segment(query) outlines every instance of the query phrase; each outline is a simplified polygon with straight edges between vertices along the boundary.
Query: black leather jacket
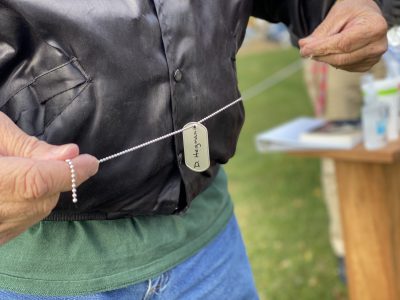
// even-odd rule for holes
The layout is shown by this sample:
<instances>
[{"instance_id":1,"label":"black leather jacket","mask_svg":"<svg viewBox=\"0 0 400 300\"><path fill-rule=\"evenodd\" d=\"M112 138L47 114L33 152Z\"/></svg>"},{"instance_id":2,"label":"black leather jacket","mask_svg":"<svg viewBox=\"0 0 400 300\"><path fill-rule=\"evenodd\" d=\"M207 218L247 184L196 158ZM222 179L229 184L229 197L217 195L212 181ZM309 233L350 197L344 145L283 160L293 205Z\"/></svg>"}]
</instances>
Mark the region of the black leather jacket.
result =
<instances>
[{"instance_id":1,"label":"black leather jacket","mask_svg":"<svg viewBox=\"0 0 400 300\"><path fill-rule=\"evenodd\" d=\"M205 0L199 1L177 0L117 0L109 1L87 0L0 0L0 108L26 132L54 144L77 143L82 151L101 158L160 136L180 128L187 123L204 117L239 97L235 66L235 56L242 42L249 16L254 15L274 22L284 21L297 37L307 35L322 19L334 1L308 0ZM70 193L63 194L50 220L108 219L139 215L168 214L183 211L195 197L211 183L220 165L226 163L233 154L244 117L243 106L238 104L206 122L209 131L211 166L208 171L199 174L189 170L183 163L182 135L176 136L101 165L99 173L78 189L80 201L76 206L72 203Z\"/></svg>"},{"instance_id":2,"label":"black leather jacket","mask_svg":"<svg viewBox=\"0 0 400 300\"><path fill-rule=\"evenodd\" d=\"M400 0L382 0L382 8L384 15L390 26L396 25L400 25Z\"/></svg>"}]
</instances>

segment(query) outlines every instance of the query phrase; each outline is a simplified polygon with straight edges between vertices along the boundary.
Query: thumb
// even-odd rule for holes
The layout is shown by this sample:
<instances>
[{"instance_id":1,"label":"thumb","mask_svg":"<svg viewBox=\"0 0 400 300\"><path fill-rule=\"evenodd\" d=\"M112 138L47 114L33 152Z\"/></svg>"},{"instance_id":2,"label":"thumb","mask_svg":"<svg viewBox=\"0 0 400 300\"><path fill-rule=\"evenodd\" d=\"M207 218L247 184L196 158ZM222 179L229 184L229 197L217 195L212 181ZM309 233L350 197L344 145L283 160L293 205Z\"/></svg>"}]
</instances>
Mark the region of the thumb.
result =
<instances>
[{"instance_id":1,"label":"thumb","mask_svg":"<svg viewBox=\"0 0 400 300\"><path fill-rule=\"evenodd\" d=\"M49 161L38 161L39 165L37 166L43 171L42 174L46 174L46 181L51 183L49 190L57 193L61 191L63 192L71 190L71 173L69 165L64 161L51 160ZM98 172L99 165L99 161L93 156L86 154L75 157L72 161L74 166L76 178L76 182L77 186L78 186L85 181L94 175Z\"/></svg>"},{"instance_id":2,"label":"thumb","mask_svg":"<svg viewBox=\"0 0 400 300\"><path fill-rule=\"evenodd\" d=\"M79 155L79 149L77 145L73 144L59 145L61 146L52 145L42 141L36 141L32 146L30 151L27 153L26 157L42 160L64 160L68 159L73 158Z\"/></svg>"},{"instance_id":3,"label":"thumb","mask_svg":"<svg viewBox=\"0 0 400 300\"><path fill-rule=\"evenodd\" d=\"M40 198L51 195L55 195L61 192L71 191L71 172L69 166L65 161L55 160L30 160L30 165L28 171L24 173L24 177L22 182L24 182L25 194L32 198ZM99 164L98 160L93 156L85 154L86 155L81 155L73 159L73 165L74 165L76 185L78 186L85 181L97 173ZM20 159L26 161L26 159Z\"/></svg>"},{"instance_id":4,"label":"thumb","mask_svg":"<svg viewBox=\"0 0 400 300\"><path fill-rule=\"evenodd\" d=\"M59 146L55 146L39 140L35 137L29 136L10 120L5 114L0 112L0 155L7 156L13 156L29 158L42 159L47 160L45 159L63 160L77 156L79 153L79 149L77 145L70 144Z\"/></svg>"}]
</instances>

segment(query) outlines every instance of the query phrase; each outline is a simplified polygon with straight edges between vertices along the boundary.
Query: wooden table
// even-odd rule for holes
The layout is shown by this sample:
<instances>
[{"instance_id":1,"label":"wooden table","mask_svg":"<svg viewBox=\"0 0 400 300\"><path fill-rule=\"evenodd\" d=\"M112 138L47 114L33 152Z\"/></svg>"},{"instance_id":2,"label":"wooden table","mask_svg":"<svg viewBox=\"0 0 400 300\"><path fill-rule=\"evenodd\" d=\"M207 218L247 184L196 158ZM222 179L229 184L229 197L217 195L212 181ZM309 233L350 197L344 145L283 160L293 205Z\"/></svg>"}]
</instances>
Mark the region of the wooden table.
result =
<instances>
[{"instance_id":1,"label":"wooden table","mask_svg":"<svg viewBox=\"0 0 400 300\"><path fill-rule=\"evenodd\" d=\"M397 141L380 150L374 151L366 151L361 145L350 151L307 151L294 154L296 155L326 158L331 158L335 161L337 181L338 185L346 252L346 266L349 282L349 291L351 300L400 300L400 141Z\"/></svg>"}]
</instances>

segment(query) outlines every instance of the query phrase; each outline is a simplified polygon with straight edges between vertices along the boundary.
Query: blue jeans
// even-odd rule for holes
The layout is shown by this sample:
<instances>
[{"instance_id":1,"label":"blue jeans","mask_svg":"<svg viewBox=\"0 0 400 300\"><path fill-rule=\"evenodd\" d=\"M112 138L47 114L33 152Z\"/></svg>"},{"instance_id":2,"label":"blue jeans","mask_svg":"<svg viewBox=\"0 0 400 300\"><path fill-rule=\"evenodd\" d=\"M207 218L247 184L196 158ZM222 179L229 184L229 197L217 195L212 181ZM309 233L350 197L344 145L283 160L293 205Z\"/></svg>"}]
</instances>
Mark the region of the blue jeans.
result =
<instances>
[{"instance_id":1,"label":"blue jeans","mask_svg":"<svg viewBox=\"0 0 400 300\"><path fill-rule=\"evenodd\" d=\"M176 267L152 279L117 290L82 296L50 297L17 294L0 290L0 300L11 300L109 300L113 299L122 300L172 300L177 299L193 300L200 299L204 300L208 299L252 300L258 298L246 252L235 217L232 217L227 226L218 236L199 252Z\"/></svg>"}]
</instances>

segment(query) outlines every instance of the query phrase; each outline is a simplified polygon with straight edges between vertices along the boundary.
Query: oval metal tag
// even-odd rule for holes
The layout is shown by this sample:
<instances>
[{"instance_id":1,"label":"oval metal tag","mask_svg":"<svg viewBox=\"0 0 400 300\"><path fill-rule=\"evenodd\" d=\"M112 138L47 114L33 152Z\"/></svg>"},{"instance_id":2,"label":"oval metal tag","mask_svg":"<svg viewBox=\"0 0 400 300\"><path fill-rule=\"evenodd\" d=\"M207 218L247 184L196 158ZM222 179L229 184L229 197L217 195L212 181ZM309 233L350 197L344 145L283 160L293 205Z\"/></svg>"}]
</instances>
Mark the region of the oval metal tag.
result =
<instances>
[{"instance_id":1,"label":"oval metal tag","mask_svg":"<svg viewBox=\"0 0 400 300\"><path fill-rule=\"evenodd\" d=\"M207 129L203 124L192 122L185 125L183 129L183 139L184 153L185 163L188 168L196 172L202 172L206 170L210 167L209 147L208 138L208 133Z\"/></svg>"}]
</instances>

